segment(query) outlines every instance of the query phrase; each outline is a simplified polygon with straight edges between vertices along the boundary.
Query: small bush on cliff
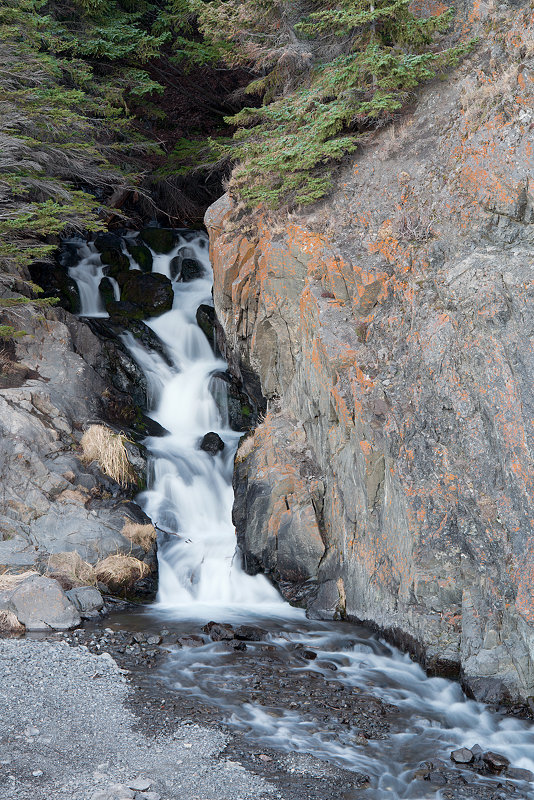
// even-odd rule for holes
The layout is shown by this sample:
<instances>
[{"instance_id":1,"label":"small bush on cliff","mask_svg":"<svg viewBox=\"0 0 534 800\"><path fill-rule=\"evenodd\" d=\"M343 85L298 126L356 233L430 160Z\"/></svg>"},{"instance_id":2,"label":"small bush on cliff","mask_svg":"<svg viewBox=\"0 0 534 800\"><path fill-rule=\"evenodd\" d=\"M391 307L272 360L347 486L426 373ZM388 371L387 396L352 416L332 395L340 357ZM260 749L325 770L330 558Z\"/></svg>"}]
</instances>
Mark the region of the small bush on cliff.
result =
<instances>
[{"instance_id":1,"label":"small bush on cliff","mask_svg":"<svg viewBox=\"0 0 534 800\"><path fill-rule=\"evenodd\" d=\"M197 0L195 5L205 36L233 45L225 60L233 66L240 64L253 70L257 77L248 86L248 94L262 98L263 105L245 108L228 120L238 127L232 149L233 158L238 162L230 187L250 207L263 203L274 208L282 203L303 204L313 202L327 193L332 184L332 164L356 149L369 130L383 123L403 106L415 88L458 60L466 51L468 45L439 49L438 36L450 26L450 12L425 19L416 17L409 9L409 0L322 0L295 2L284 0Z\"/></svg>"}]
</instances>

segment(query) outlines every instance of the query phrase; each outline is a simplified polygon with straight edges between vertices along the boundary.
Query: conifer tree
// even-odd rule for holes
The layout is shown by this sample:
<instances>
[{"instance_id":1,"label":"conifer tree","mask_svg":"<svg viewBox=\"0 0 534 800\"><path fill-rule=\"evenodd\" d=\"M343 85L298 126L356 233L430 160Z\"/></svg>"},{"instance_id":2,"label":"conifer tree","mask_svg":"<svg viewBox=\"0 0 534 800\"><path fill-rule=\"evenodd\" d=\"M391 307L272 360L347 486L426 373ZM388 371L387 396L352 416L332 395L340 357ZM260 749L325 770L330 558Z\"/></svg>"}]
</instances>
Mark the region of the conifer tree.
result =
<instances>
[{"instance_id":1,"label":"conifer tree","mask_svg":"<svg viewBox=\"0 0 534 800\"><path fill-rule=\"evenodd\" d=\"M410 11L409 0L322 0L298 2L283 0L197 0L196 7L205 36L232 44L228 62L242 64L255 72L257 77L249 84L248 93L261 98L262 105L246 107L228 121L238 127L233 144L233 156L237 163L230 188L250 206L310 203L325 195L332 186L332 164L355 150L371 128L384 122L403 107L415 88L456 62L466 51L470 44L447 47L440 42L451 23L451 12L434 17L419 18Z\"/></svg>"}]
</instances>

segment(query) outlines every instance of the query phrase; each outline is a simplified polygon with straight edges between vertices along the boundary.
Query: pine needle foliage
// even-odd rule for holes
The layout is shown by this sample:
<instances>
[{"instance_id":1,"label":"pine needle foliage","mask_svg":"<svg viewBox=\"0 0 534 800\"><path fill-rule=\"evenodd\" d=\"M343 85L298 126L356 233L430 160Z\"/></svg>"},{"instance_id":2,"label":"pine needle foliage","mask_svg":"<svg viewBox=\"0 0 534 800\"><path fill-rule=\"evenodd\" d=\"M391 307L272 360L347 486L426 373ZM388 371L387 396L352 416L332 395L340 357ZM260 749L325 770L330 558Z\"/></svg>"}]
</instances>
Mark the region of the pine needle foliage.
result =
<instances>
[{"instance_id":1,"label":"pine needle foliage","mask_svg":"<svg viewBox=\"0 0 534 800\"><path fill-rule=\"evenodd\" d=\"M407 103L416 88L458 62L472 46L471 41L448 47L442 45L443 35L451 27L451 12L428 18L419 18L410 11L409 0L323 0L296 2L284 0L194 0L204 36L233 46L226 63L245 66L257 73L247 91L263 101L259 107L247 107L226 121L238 127L230 151L237 164L229 189L241 198L249 208L264 204L269 207L312 203L327 194L332 186L333 165L355 150L371 129L384 123Z\"/></svg>"}]
</instances>

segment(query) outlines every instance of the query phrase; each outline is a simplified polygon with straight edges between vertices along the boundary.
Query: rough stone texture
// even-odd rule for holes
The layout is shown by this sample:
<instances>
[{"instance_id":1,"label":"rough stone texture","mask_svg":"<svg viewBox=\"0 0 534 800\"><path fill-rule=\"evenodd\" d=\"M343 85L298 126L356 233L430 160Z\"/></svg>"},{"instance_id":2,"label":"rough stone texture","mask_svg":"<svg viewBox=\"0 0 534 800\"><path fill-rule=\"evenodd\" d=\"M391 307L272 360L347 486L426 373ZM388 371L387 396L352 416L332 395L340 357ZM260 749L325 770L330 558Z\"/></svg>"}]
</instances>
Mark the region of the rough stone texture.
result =
<instances>
[{"instance_id":1,"label":"rough stone texture","mask_svg":"<svg viewBox=\"0 0 534 800\"><path fill-rule=\"evenodd\" d=\"M66 595L69 600L75 607L83 618L87 618L95 615L104 607L103 599L98 589L92 586L84 586L82 587L77 587L67 591Z\"/></svg>"},{"instance_id":2,"label":"rough stone texture","mask_svg":"<svg viewBox=\"0 0 534 800\"><path fill-rule=\"evenodd\" d=\"M448 80L425 88L414 111L375 135L339 178L338 191L311 212L273 219L261 214L241 227L239 213L225 196L207 214L215 276L214 296L217 315L226 333L229 362L245 376L257 373L270 410L255 435L253 448L246 439L238 453L236 523L249 568L275 570L275 541L284 512L285 488L289 449L309 455L325 488L320 507L314 500L318 489L303 479L298 493L300 506L314 511L299 528L300 540L312 541L320 529L327 549L317 573L321 588L313 604L317 615L340 613L374 624L413 650L430 669L462 670L464 683L479 698L521 701L534 693L534 558L532 528L533 369L534 215L532 142L534 78L531 11L524 5L496 7L478 3L469 20L486 35L480 47ZM299 445L272 444L271 427L289 431L299 424Z\"/></svg>"},{"instance_id":3,"label":"rough stone texture","mask_svg":"<svg viewBox=\"0 0 534 800\"><path fill-rule=\"evenodd\" d=\"M29 631L67 630L80 624L81 620L79 613L56 581L50 578L35 574L29 576L15 587L0 591L0 610L12 612L18 620Z\"/></svg>"},{"instance_id":4,"label":"rough stone texture","mask_svg":"<svg viewBox=\"0 0 534 800\"><path fill-rule=\"evenodd\" d=\"M37 564L45 566L49 554L77 550L84 560L94 563L112 553L131 551L131 542L120 533L127 519L142 520L140 509L125 501L119 487L100 473L96 465L84 465L79 458L78 444L84 426L101 418L104 408L104 399L111 396L105 381L107 360L101 344L86 325L62 310L46 311L46 319L39 319L29 308L17 309L16 325L29 334L16 342L16 357L19 365L26 365L32 377L11 388L0 389L0 567L19 569Z\"/></svg>"}]
</instances>

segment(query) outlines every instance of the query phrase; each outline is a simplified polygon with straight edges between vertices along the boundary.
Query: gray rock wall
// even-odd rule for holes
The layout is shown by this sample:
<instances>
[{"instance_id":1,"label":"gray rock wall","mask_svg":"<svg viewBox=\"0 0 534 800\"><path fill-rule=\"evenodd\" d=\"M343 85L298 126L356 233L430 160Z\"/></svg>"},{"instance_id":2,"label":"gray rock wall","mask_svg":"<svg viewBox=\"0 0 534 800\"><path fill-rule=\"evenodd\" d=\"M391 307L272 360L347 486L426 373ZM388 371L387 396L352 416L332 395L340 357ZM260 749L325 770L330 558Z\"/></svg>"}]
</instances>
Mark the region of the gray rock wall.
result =
<instances>
[{"instance_id":1,"label":"gray rock wall","mask_svg":"<svg viewBox=\"0 0 534 800\"><path fill-rule=\"evenodd\" d=\"M230 362L258 375L269 409L263 424L243 444L237 456L235 516L239 540L251 570L265 569L279 582L293 581L293 597L303 589L310 613L320 616L343 614L371 623L414 652L428 668L461 676L477 697L523 702L534 693L534 554L532 547L533 346L534 196L533 128L534 54L528 43L528 13L520 6L512 14L483 7L479 23L492 19L492 29L475 52L449 80L424 89L416 110L380 132L342 173L335 194L311 212L243 219L226 196L208 210L217 315L225 331Z\"/></svg>"}]
</instances>

